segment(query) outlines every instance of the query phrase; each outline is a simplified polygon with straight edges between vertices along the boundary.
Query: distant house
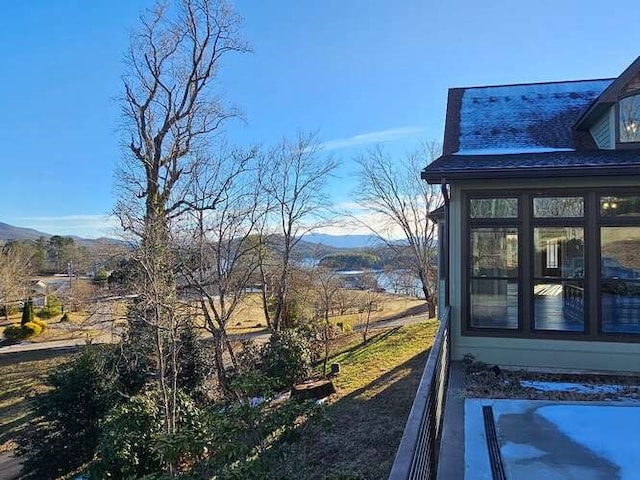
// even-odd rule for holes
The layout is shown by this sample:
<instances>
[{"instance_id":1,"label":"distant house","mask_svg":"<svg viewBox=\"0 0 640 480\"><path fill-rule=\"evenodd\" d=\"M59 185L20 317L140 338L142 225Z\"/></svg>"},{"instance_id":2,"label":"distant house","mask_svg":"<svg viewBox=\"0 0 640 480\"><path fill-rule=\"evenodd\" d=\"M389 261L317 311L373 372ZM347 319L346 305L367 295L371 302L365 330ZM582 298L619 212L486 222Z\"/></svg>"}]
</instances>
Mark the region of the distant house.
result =
<instances>
[{"instance_id":1,"label":"distant house","mask_svg":"<svg viewBox=\"0 0 640 480\"><path fill-rule=\"evenodd\" d=\"M34 280L30 282L29 295L33 302L33 305L37 307L45 307L47 303L47 293L48 289L47 285L44 281L40 280Z\"/></svg>"},{"instance_id":2,"label":"distant house","mask_svg":"<svg viewBox=\"0 0 640 480\"><path fill-rule=\"evenodd\" d=\"M440 223L441 303L451 305L452 356L457 361L469 353L481 361L506 365L623 371L640 370L640 179L640 57L617 78L449 89L443 155L424 169L423 178L430 183L441 185L446 199L445 210L435 213Z\"/></svg>"}]
</instances>

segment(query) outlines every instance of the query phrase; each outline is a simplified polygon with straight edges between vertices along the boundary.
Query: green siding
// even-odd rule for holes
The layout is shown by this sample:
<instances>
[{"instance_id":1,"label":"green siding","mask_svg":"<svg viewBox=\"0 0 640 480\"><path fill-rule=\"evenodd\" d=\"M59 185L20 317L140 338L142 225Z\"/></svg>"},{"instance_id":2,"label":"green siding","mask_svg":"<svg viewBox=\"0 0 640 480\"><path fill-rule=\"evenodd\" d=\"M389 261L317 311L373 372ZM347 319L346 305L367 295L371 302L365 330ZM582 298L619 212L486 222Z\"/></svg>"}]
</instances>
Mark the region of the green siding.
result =
<instances>
[{"instance_id":1,"label":"green siding","mask_svg":"<svg viewBox=\"0 0 640 480\"><path fill-rule=\"evenodd\" d=\"M615 149L615 126L614 121L613 108L610 108L594 126L590 130L591 135L599 148L604 149Z\"/></svg>"}]
</instances>

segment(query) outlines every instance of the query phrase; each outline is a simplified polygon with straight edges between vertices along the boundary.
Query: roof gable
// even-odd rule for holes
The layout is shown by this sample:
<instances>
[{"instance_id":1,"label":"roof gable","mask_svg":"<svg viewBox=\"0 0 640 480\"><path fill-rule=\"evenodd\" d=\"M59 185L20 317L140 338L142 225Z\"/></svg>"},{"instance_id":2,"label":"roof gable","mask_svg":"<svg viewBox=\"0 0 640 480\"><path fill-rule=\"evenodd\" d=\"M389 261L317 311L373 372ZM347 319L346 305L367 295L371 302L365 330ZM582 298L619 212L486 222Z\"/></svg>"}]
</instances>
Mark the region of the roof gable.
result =
<instances>
[{"instance_id":1,"label":"roof gable","mask_svg":"<svg viewBox=\"0 0 640 480\"><path fill-rule=\"evenodd\" d=\"M572 127L590 105L613 83L613 79L594 80L463 88L450 90L445 131L444 154L483 153L492 154L504 152L526 152L574 149Z\"/></svg>"},{"instance_id":2,"label":"roof gable","mask_svg":"<svg viewBox=\"0 0 640 480\"><path fill-rule=\"evenodd\" d=\"M634 90L640 89L640 57L638 57L627 69L606 88L576 122L575 127L578 130L586 130L600 119L601 115L622 96Z\"/></svg>"}]
</instances>

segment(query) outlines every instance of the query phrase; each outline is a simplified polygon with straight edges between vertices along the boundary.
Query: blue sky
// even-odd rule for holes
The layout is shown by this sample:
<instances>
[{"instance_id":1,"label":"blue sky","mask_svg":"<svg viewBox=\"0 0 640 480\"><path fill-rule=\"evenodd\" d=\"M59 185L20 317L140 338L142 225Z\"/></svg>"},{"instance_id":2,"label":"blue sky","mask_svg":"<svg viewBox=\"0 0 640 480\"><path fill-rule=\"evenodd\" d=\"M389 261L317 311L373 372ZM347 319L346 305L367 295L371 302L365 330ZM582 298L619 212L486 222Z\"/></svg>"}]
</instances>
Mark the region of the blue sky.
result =
<instances>
[{"instance_id":1,"label":"blue sky","mask_svg":"<svg viewBox=\"0 0 640 480\"><path fill-rule=\"evenodd\" d=\"M231 140L240 145L273 143L298 131L317 131L325 146L343 165L331 186L335 202L348 202L353 180L353 156L381 141L398 156L424 139L441 139L448 87L607 77L616 76L640 54L635 32L640 14L640 3L623 0L607 3L585 0L485 1L371 0L275 1L235 0L236 9L245 18L244 35L254 52L228 59L222 73L220 91L244 113L246 122L234 121L226 126ZM121 154L118 142L119 108L115 98L121 91L122 56L127 46L129 29L136 27L139 11L152 2L137 0L0 0L0 167L0 221L53 233L92 236L108 235L105 218L114 204L113 175Z\"/></svg>"}]
</instances>

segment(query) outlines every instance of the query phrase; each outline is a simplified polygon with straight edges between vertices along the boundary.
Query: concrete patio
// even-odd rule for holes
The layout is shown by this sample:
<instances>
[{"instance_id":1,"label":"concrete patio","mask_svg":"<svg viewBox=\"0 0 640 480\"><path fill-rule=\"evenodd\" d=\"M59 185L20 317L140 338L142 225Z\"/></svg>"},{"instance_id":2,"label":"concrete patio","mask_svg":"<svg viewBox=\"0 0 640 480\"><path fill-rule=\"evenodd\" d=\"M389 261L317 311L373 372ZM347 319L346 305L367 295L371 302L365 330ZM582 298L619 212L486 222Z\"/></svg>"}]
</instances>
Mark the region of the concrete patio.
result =
<instances>
[{"instance_id":1,"label":"concrete patio","mask_svg":"<svg viewBox=\"0 0 640 480\"><path fill-rule=\"evenodd\" d=\"M456 363L452 365L438 469L438 478L445 480L461 479L476 480L493 480L483 409L486 405L492 408L497 441L506 479L525 480L631 480L640 479L638 455L640 450L640 404L636 401L613 401L599 402L474 398L465 398L463 365Z\"/></svg>"}]
</instances>

